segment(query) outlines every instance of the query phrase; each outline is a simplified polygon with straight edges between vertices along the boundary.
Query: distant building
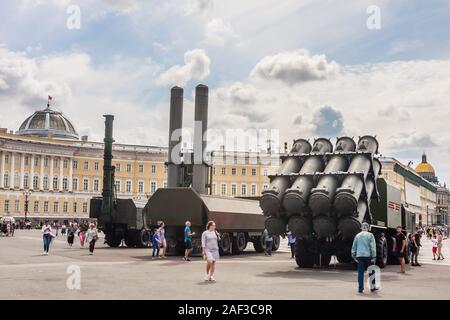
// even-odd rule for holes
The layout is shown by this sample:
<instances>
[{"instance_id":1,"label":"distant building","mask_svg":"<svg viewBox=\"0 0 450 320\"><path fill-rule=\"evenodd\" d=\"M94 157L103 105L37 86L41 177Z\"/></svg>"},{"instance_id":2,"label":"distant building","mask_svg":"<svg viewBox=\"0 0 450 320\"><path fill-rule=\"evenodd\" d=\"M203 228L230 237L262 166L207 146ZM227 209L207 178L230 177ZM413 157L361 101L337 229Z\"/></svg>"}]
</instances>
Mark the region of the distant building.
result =
<instances>
[{"instance_id":1,"label":"distant building","mask_svg":"<svg viewBox=\"0 0 450 320\"><path fill-rule=\"evenodd\" d=\"M421 176L425 179L432 183L436 184L438 183L438 179L435 173L435 171L432 165L427 162L427 157L425 153L425 151L422 155L422 162L417 165L415 171Z\"/></svg>"},{"instance_id":2,"label":"distant building","mask_svg":"<svg viewBox=\"0 0 450 320\"><path fill-rule=\"evenodd\" d=\"M103 143L88 141L87 136L81 139L71 121L61 113L53 110L47 105L46 109L38 111L26 118L16 133L10 132L6 129L0 129L0 216L7 215L23 219L25 214L25 191L32 193L28 198L28 218L35 219L66 220L76 218L88 218L90 199L101 194L103 179ZM166 147L132 145L115 143L113 149L113 163L116 167L116 189L118 197L125 198L146 199L155 192L157 188L166 186L166 171L167 151ZM259 154L256 158L256 162L249 161L252 155L248 153L233 156L236 160L233 165L223 161L224 155L230 154L224 151L213 152L214 168L212 186L212 193L227 196L258 196L269 183L268 174L274 174L279 164L272 165L267 161L262 161Z\"/></svg>"},{"instance_id":3,"label":"distant building","mask_svg":"<svg viewBox=\"0 0 450 320\"><path fill-rule=\"evenodd\" d=\"M438 186L437 191L437 209L436 207L437 215L437 219L436 223L439 224L449 225L450 220L449 213L450 191L446 186L444 183L444 186Z\"/></svg>"}]
</instances>

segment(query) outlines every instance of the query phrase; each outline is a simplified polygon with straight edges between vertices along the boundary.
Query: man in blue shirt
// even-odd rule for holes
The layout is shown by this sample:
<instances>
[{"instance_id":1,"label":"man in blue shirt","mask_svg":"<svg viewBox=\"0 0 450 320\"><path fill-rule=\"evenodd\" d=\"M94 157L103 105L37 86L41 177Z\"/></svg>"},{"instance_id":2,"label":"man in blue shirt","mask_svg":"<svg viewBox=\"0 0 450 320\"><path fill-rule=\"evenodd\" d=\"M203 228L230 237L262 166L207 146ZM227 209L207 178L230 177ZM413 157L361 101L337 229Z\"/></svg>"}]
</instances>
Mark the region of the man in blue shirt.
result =
<instances>
[{"instance_id":1,"label":"man in blue shirt","mask_svg":"<svg viewBox=\"0 0 450 320\"><path fill-rule=\"evenodd\" d=\"M184 231L184 236L185 250L185 254L183 258L186 261L190 261L190 260L189 256L192 249L192 236L195 235L195 232L191 232L191 225L190 221L186 221Z\"/></svg>"},{"instance_id":2,"label":"man in blue shirt","mask_svg":"<svg viewBox=\"0 0 450 320\"><path fill-rule=\"evenodd\" d=\"M368 223L364 222L361 227L362 231L355 236L352 247L351 251L352 257L358 264L358 283L359 287L358 290L361 294L364 290L364 274L368 266L375 263L376 255L376 247L375 238L373 234L369 232L369 227ZM370 290L373 291L377 290L377 287Z\"/></svg>"},{"instance_id":3,"label":"man in blue shirt","mask_svg":"<svg viewBox=\"0 0 450 320\"><path fill-rule=\"evenodd\" d=\"M291 258L293 258L295 257L296 241L296 237L290 230L287 234L288 238L288 246L290 247L291 251Z\"/></svg>"},{"instance_id":4,"label":"man in blue shirt","mask_svg":"<svg viewBox=\"0 0 450 320\"><path fill-rule=\"evenodd\" d=\"M269 233L266 227L263 231L262 238L263 236L263 240L265 243L265 255L268 256L272 256L273 237Z\"/></svg>"}]
</instances>

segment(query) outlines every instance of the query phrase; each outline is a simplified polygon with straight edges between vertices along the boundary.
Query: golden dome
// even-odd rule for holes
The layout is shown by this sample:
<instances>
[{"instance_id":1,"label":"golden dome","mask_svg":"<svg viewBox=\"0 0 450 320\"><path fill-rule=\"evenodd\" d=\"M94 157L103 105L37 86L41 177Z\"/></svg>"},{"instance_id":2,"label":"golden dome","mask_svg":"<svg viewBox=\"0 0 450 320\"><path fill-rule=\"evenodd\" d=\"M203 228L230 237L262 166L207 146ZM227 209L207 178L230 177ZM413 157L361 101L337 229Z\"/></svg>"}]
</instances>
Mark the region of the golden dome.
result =
<instances>
[{"instance_id":1,"label":"golden dome","mask_svg":"<svg viewBox=\"0 0 450 320\"><path fill-rule=\"evenodd\" d=\"M420 174L420 173L427 174L425 173L432 174L434 177L435 173L434 168L428 163L427 162L426 155L427 154L423 153L422 158L422 162L420 163L416 166L415 171Z\"/></svg>"}]
</instances>

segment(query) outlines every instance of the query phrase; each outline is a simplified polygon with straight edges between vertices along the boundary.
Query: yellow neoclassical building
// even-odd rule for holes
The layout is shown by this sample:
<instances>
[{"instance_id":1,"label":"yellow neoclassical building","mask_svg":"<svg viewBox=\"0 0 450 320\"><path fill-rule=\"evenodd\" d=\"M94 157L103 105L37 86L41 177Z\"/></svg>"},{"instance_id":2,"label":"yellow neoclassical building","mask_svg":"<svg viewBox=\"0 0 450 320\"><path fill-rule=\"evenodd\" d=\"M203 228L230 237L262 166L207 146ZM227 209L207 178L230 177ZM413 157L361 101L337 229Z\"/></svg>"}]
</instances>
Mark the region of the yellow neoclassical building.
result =
<instances>
[{"instance_id":1,"label":"yellow neoclassical building","mask_svg":"<svg viewBox=\"0 0 450 320\"><path fill-rule=\"evenodd\" d=\"M101 194L102 187L103 151L103 143L90 141L85 137L79 138L74 125L60 112L54 110L49 107L36 112L27 118L16 132L0 129L0 216L8 215L17 218L25 218L25 202L28 198L28 207L27 218L32 219L69 220L88 217L90 199ZM118 197L140 199L144 200L154 193L157 188L166 186L166 169L167 151L166 147L131 145L115 143L113 149L113 163L116 167L116 188ZM276 172L278 165L272 161L261 161L260 155L256 156L257 162L248 160L254 155L247 153L232 156L237 160L232 165L225 161L228 152L216 150L213 154L212 162L214 166L213 172L212 193L229 196L258 196L269 183L268 175Z\"/></svg>"}]
</instances>

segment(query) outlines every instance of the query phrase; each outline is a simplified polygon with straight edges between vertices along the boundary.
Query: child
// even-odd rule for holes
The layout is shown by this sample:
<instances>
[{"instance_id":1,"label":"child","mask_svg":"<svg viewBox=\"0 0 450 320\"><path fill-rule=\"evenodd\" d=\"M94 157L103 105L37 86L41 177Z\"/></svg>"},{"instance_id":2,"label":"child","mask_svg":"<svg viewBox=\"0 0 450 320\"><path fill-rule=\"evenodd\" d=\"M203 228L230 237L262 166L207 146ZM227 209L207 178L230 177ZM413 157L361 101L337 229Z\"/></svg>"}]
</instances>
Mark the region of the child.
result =
<instances>
[{"instance_id":1,"label":"child","mask_svg":"<svg viewBox=\"0 0 450 320\"><path fill-rule=\"evenodd\" d=\"M159 252L160 254L160 246L162 242L161 241L160 237L160 233L158 229L155 229L152 238L152 244L153 250L152 255L152 259L156 258L154 257L160 257ZM155 255L156 252L156 256Z\"/></svg>"},{"instance_id":2,"label":"child","mask_svg":"<svg viewBox=\"0 0 450 320\"><path fill-rule=\"evenodd\" d=\"M438 247L438 242L436 236L437 235L433 235L433 238L431 239L432 243L432 250L433 256L433 260L436 260L436 256Z\"/></svg>"}]
</instances>

